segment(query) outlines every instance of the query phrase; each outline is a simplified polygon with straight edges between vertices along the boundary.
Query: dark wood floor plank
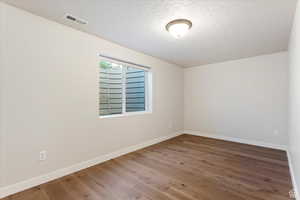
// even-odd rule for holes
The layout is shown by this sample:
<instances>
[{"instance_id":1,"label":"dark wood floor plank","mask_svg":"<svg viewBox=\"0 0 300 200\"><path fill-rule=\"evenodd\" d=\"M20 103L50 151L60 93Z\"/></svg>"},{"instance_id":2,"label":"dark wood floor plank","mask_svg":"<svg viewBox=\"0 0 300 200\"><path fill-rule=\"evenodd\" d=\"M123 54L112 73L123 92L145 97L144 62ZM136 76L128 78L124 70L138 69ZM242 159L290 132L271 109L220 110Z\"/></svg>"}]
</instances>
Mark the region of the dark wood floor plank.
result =
<instances>
[{"instance_id":1,"label":"dark wood floor plank","mask_svg":"<svg viewBox=\"0 0 300 200\"><path fill-rule=\"evenodd\" d=\"M178 168L183 167L188 170L193 171L197 171L203 175L209 176L211 177L216 175L221 176L227 176L231 178L235 178L235 177L239 180L245 179L245 180L249 181L253 180L255 184L265 184L271 181L269 177L263 174L258 173L254 172L250 173L248 168L243 168L237 165L232 164L228 162L222 161L212 161L212 162L195 157L190 157L182 155L180 160L176 157L169 154L165 154L163 155L157 152L145 152L145 155L152 155L159 159L159 158L178 167ZM279 182L279 186L284 186L287 182ZM277 177L281 180L282 176ZM274 175L270 173L269 175ZM219 167L222 166L222 168Z\"/></svg>"},{"instance_id":2,"label":"dark wood floor plank","mask_svg":"<svg viewBox=\"0 0 300 200\"><path fill-rule=\"evenodd\" d=\"M285 172L283 174L279 171L271 171L275 168L272 164L272 168L268 168L266 169L259 166L255 166L250 162L244 163L246 162L235 162L234 158L229 161L221 156L211 155L204 155L198 156L198 154L190 151L186 152L178 152L174 153L171 149L165 148L161 150L157 149L149 149L148 151L162 158L167 158L174 159L174 162L178 164L185 165L192 162L192 166L187 166L185 167L192 168L196 166L204 169L211 168L221 171L231 172L238 175L245 176L249 175L251 177L265 179L269 180L271 175L274 180L284 184L289 183L290 179L288 170L285 168L281 169ZM222 168L219 167L222 166Z\"/></svg>"},{"instance_id":3,"label":"dark wood floor plank","mask_svg":"<svg viewBox=\"0 0 300 200\"><path fill-rule=\"evenodd\" d=\"M105 186L98 183L93 179L85 172L88 170L84 170L79 172L78 172L74 174L78 180L84 184L96 193L97 193L99 200L121 200L116 195L108 190L107 190Z\"/></svg>"},{"instance_id":4,"label":"dark wood floor plank","mask_svg":"<svg viewBox=\"0 0 300 200\"><path fill-rule=\"evenodd\" d=\"M8 197L1 200L285 200L289 199L289 192L292 187L286 153L283 151L243 144L184 134L177 137L106 162L42 185Z\"/></svg>"},{"instance_id":5,"label":"dark wood floor plank","mask_svg":"<svg viewBox=\"0 0 300 200\"><path fill-rule=\"evenodd\" d=\"M232 185L234 182L236 186L241 184L245 185L245 188L254 189L258 190L262 188L266 191L273 192L281 194L285 194L289 191L290 187L285 187L286 183L278 182L269 178L268 176L264 176L257 173L251 173L247 170L240 170L240 166L233 167L229 164L227 165L222 162L218 163L214 162L207 164L207 162L198 162L196 157L188 160L184 158L184 155L181 156L181 160L178 160L178 157L171 157L167 155L162 155L156 152L148 151L149 152L143 152L144 155L154 156L151 158L156 159L163 160L164 162L171 163L174 167L181 168L184 166L184 170L192 172L198 172L197 175L209 177L213 179L217 180L221 177L224 179L230 179Z\"/></svg>"},{"instance_id":6,"label":"dark wood floor plank","mask_svg":"<svg viewBox=\"0 0 300 200\"><path fill-rule=\"evenodd\" d=\"M150 198L158 200L169 200L174 199L172 196L166 193L160 188L159 189L159 184L154 184L147 178L148 179L143 179L140 174L135 171L132 171L132 167L131 166L129 170L127 165L123 166L123 164L113 159L112 161L107 163L108 165L103 167L106 167L114 173L119 175L119 177L123 178L137 189ZM141 174L145 176L145 173Z\"/></svg>"},{"instance_id":7,"label":"dark wood floor plank","mask_svg":"<svg viewBox=\"0 0 300 200\"><path fill-rule=\"evenodd\" d=\"M137 163L128 159L124 160L117 159L117 161L120 165L124 167L125 171L127 171L133 175L137 176L139 180L149 185L150 185L168 196L169 198L174 199L200 199L205 198L206 195L201 195L201 193L191 190L193 188L187 188L185 183L183 182L173 178L162 172L155 170L154 170L148 166L145 166L139 163ZM189 192L185 191L189 189Z\"/></svg>"},{"instance_id":8,"label":"dark wood floor plank","mask_svg":"<svg viewBox=\"0 0 300 200\"><path fill-rule=\"evenodd\" d=\"M50 200L56 200L60 199L69 200L76 200L79 198L73 198L70 193L68 193L60 183L59 181L54 181L56 182L53 182L46 184L41 187L46 193Z\"/></svg>"},{"instance_id":9,"label":"dark wood floor plank","mask_svg":"<svg viewBox=\"0 0 300 200\"><path fill-rule=\"evenodd\" d=\"M263 156L269 156L274 155L278 156L277 159L285 158L283 159L287 160L286 154L284 151L267 148L250 145L238 143L229 143L225 141L202 137L187 135L183 135L181 141L193 141L197 144L201 143L202 144L208 144L212 146L215 146L233 150L238 151L242 151L246 152L246 151L254 153L252 154L256 154L258 153Z\"/></svg>"},{"instance_id":10,"label":"dark wood floor plank","mask_svg":"<svg viewBox=\"0 0 300 200\"><path fill-rule=\"evenodd\" d=\"M88 172L91 178L95 179L97 182L103 184L101 185L105 185L108 190L113 193L121 199L132 199L149 200L149 198L148 198L139 191L138 191L131 185L121 179L113 173L110 171L105 169L101 166L95 166L93 169Z\"/></svg>"},{"instance_id":11,"label":"dark wood floor plank","mask_svg":"<svg viewBox=\"0 0 300 200\"><path fill-rule=\"evenodd\" d=\"M69 175L71 176L67 176L61 179L61 181L60 181L63 186L74 199L78 199L91 200L99 200L99 196L91 189L86 185L81 183L74 175Z\"/></svg>"},{"instance_id":12,"label":"dark wood floor plank","mask_svg":"<svg viewBox=\"0 0 300 200\"><path fill-rule=\"evenodd\" d=\"M125 156L130 160L139 164L144 167L154 169L152 170L157 170L164 174L165 174L170 177L176 177L176 178L179 182L183 182L186 187L188 184L189 188L197 188L197 190L207 194L208 195L213 195L214 198L219 198L223 197L223 198L235 200L238 199L242 199L237 197L229 191L224 190L219 183L215 182L215 181L204 176L198 177L196 179L196 173L194 172L187 171L183 169L179 169L175 166L171 165L170 164L160 160L151 158L144 155L138 152L134 153L136 154L129 154ZM191 184L184 183L189 182Z\"/></svg>"},{"instance_id":13,"label":"dark wood floor plank","mask_svg":"<svg viewBox=\"0 0 300 200\"><path fill-rule=\"evenodd\" d=\"M17 194L11 196L3 199L6 200L51 200L48 197L40 187L37 187L30 189Z\"/></svg>"}]
</instances>

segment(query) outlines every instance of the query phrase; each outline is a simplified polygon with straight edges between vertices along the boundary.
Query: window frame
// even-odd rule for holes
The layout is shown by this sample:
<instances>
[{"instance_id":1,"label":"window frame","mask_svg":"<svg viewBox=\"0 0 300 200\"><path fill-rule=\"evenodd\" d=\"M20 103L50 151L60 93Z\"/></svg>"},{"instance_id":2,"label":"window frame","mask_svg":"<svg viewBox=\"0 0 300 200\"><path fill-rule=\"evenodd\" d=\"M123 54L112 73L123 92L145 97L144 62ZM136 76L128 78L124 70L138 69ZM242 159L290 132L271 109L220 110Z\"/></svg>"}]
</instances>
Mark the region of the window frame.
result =
<instances>
[{"instance_id":1,"label":"window frame","mask_svg":"<svg viewBox=\"0 0 300 200\"><path fill-rule=\"evenodd\" d=\"M104 62L108 62L120 65L122 68L122 113L120 114L112 114L100 116L100 104L101 106L100 97L100 93L101 95L100 89L101 85L100 80L100 68L98 64L98 116L100 119L111 118L130 116L149 114L153 113L152 112L152 79L152 71L150 67L150 69L136 65L127 63L125 62L118 61L111 59L106 58L102 58L99 63ZM127 68L125 67L130 67L140 69L145 71L145 110L142 111L126 112L126 74Z\"/></svg>"}]
</instances>

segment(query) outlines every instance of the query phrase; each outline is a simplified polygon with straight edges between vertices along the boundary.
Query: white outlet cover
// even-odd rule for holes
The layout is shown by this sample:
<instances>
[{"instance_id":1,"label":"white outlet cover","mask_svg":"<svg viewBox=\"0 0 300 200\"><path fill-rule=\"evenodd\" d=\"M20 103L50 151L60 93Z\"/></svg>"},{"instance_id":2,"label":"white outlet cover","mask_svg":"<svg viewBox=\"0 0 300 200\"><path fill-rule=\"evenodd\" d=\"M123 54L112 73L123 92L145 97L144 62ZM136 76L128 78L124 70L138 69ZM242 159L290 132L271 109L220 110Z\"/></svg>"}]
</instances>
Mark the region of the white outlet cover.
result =
<instances>
[{"instance_id":1,"label":"white outlet cover","mask_svg":"<svg viewBox=\"0 0 300 200\"><path fill-rule=\"evenodd\" d=\"M47 152L45 151L41 151L39 155L39 160L41 161L45 161L47 157Z\"/></svg>"}]
</instances>

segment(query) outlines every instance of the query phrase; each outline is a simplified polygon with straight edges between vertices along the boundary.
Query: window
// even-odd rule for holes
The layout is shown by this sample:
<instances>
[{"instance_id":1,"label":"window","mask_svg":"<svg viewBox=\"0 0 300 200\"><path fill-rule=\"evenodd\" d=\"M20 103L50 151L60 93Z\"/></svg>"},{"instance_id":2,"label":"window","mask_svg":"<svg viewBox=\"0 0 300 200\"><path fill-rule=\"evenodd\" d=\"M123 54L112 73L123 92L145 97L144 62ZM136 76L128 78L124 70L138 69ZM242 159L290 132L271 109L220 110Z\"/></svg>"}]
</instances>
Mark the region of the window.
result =
<instances>
[{"instance_id":1,"label":"window","mask_svg":"<svg viewBox=\"0 0 300 200\"><path fill-rule=\"evenodd\" d=\"M100 100L99 109L99 116L123 115L131 113L141 112L145 112L150 110L150 88L150 72L146 69L138 67L133 66L129 66L129 64L105 60L100 62L100 87L99 102Z\"/></svg>"}]
</instances>

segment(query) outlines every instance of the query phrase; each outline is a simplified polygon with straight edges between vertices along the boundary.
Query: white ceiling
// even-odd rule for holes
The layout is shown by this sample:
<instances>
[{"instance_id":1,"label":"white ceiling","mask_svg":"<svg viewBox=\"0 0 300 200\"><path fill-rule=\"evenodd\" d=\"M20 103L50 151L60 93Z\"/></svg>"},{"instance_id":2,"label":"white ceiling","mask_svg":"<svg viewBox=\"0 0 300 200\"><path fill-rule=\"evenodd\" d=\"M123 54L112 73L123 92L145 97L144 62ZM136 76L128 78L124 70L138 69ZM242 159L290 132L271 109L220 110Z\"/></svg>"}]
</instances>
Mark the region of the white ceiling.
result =
<instances>
[{"instance_id":1,"label":"white ceiling","mask_svg":"<svg viewBox=\"0 0 300 200\"><path fill-rule=\"evenodd\" d=\"M57 22L83 30L132 49L154 56L185 67L195 66L253 56L287 50L289 37L295 8L296 0L87 0L3 0L6 2ZM186 37L179 40L174 39L169 33L165 31L165 26L168 22L178 18L187 18L193 22L193 27ZM66 12L88 21L89 25L78 25L70 23L63 18Z\"/></svg>"}]
</instances>

